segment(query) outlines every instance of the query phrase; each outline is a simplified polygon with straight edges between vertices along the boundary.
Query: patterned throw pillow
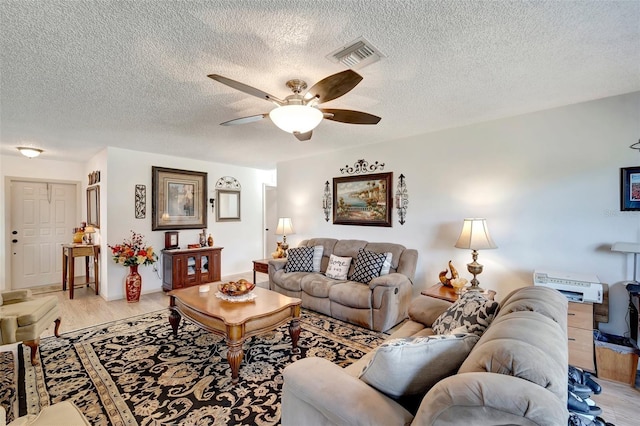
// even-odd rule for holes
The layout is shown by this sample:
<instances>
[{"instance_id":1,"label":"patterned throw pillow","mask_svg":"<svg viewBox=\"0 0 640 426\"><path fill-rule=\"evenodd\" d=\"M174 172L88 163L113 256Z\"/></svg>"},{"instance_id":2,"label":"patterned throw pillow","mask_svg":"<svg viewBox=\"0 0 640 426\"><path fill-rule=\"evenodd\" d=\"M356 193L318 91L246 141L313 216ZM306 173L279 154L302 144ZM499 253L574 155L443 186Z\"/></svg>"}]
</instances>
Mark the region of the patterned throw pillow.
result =
<instances>
[{"instance_id":1,"label":"patterned throw pillow","mask_svg":"<svg viewBox=\"0 0 640 426\"><path fill-rule=\"evenodd\" d=\"M380 276L380 272L386 257L386 253L377 253L365 250L360 248L355 262L353 275L351 276L351 280L367 284L374 278Z\"/></svg>"},{"instance_id":2,"label":"patterned throw pillow","mask_svg":"<svg viewBox=\"0 0 640 426\"><path fill-rule=\"evenodd\" d=\"M285 266L285 273L294 272L313 272L313 263L314 247L298 247L289 249L287 255L287 262Z\"/></svg>"},{"instance_id":3,"label":"patterned throw pillow","mask_svg":"<svg viewBox=\"0 0 640 426\"><path fill-rule=\"evenodd\" d=\"M392 253L390 252L386 252L385 255L386 257L381 269L380 274L380 276L388 275L390 272L392 257Z\"/></svg>"},{"instance_id":4,"label":"patterned throw pillow","mask_svg":"<svg viewBox=\"0 0 640 426\"><path fill-rule=\"evenodd\" d=\"M447 334L452 330L461 326L465 326L469 332L481 336L496 315L498 307L498 302L489 300L477 291L467 291L432 323L432 330L437 334Z\"/></svg>"},{"instance_id":5,"label":"patterned throw pillow","mask_svg":"<svg viewBox=\"0 0 640 426\"><path fill-rule=\"evenodd\" d=\"M321 270L321 264L324 247L322 245L318 245L313 247L314 251L313 256L313 272L320 272Z\"/></svg>"},{"instance_id":6,"label":"patterned throw pillow","mask_svg":"<svg viewBox=\"0 0 640 426\"><path fill-rule=\"evenodd\" d=\"M330 278L339 280L343 280L347 279L347 277L352 258L350 257L342 257L336 256L332 254L330 257L327 269L325 275Z\"/></svg>"},{"instance_id":7,"label":"patterned throw pillow","mask_svg":"<svg viewBox=\"0 0 640 426\"><path fill-rule=\"evenodd\" d=\"M393 398L425 393L435 384L446 377L455 374L480 337L473 334L464 334L456 334L427 336L393 339L381 344L375 351L374 355L361 373L359 378L368 384Z\"/></svg>"}]
</instances>

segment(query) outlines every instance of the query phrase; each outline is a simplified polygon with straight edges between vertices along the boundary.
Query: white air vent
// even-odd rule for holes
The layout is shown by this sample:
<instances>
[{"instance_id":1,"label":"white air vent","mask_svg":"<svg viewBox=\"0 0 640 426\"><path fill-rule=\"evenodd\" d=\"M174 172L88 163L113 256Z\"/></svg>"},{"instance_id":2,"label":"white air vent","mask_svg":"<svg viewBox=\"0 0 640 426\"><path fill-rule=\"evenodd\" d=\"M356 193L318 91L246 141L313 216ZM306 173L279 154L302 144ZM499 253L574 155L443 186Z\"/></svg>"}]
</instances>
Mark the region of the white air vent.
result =
<instances>
[{"instance_id":1,"label":"white air vent","mask_svg":"<svg viewBox=\"0 0 640 426\"><path fill-rule=\"evenodd\" d=\"M363 36L353 42L327 55L326 58L333 62L342 64L351 69L360 69L379 60L385 56L367 40Z\"/></svg>"}]
</instances>

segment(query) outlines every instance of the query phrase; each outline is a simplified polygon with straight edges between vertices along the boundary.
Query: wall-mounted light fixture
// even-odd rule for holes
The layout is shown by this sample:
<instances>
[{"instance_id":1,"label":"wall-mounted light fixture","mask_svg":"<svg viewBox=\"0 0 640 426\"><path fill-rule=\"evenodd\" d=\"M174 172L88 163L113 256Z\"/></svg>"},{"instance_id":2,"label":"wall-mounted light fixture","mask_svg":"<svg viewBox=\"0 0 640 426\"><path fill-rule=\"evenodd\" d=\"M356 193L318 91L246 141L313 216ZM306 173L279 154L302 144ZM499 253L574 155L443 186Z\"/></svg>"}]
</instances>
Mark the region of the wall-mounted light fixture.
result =
<instances>
[{"instance_id":1,"label":"wall-mounted light fixture","mask_svg":"<svg viewBox=\"0 0 640 426\"><path fill-rule=\"evenodd\" d=\"M20 153L26 157L30 158L34 158L39 156L43 151L44 150L40 149L29 147L18 147L17 149Z\"/></svg>"},{"instance_id":2,"label":"wall-mounted light fixture","mask_svg":"<svg viewBox=\"0 0 640 426\"><path fill-rule=\"evenodd\" d=\"M396 189L395 200L396 208L399 222L402 226L405 222L406 214L408 206L408 192L405 181L405 177L402 173L398 178L397 191Z\"/></svg>"},{"instance_id":3,"label":"wall-mounted light fixture","mask_svg":"<svg viewBox=\"0 0 640 426\"><path fill-rule=\"evenodd\" d=\"M332 207L332 201L329 181L326 181L325 184L323 196L323 200L322 202L324 215L325 217L325 221L329 222L329 218Z\"/></svg>"},{"instance_id":4,"label":"wall-mounted light fixture","mask_svg":"<svg viewBox=\"0 0 640 426\"><path fill-rule=\"evenodd\" d=\"M209 201L211 205L212 211L212 213L216 210L214 209L215 205L215 198L210 198Z\"/></svg>"}]
</instances>

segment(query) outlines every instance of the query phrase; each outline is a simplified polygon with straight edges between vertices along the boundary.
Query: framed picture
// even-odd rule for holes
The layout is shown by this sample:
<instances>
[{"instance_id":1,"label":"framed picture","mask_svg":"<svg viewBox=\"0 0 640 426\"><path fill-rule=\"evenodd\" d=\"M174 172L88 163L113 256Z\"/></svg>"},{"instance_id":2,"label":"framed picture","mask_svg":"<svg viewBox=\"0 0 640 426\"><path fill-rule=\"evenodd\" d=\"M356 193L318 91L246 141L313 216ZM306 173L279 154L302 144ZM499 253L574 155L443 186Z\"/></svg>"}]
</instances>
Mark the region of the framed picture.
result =
<instances>
[{"instance_id":1,"label":"framed picture","mask_svg":"<svg viewBox=\"0 0 640 426\"><path fill-rule=\"evenodd\" d=\"M392 195L392 172L357 176L339 177L333 179L333 224L391 227Z\"/></svg>"},{"instance_id":2,"label":"framed picture","mask_svg":"<svg viewBox=\"0 0 640 426\"><path fill-rule=\"evenodd\" d=\"M621 206L621 211L640 211L640 167L632 167L628 168L621 168L621 180L620 184L621 192L620 198Z\"/></svg>"},{"instance_id":3,"label":"framed picture","mask_svg":"<svg viewBox=\"0 0 640 426\"><path fill-rule=\"evenodd\" d=\"M176 231L168 231L166 232L165 233L165 249L175 249L179 248L179 233Z\"/></svg>"},{"instance_id":4,"label":"framed picture","mask_svg":"<svg viewBox=\"0 0 640 426\"><path fill-rule=\"evenodd\" d=\"M87 205L87 224L96 228L100 228L100 201L99 186L91 186L86 189Z\"/></svg>"},{"instance_id":5,"label":"framed picture","mask_svg":"<svg viewBox=\"0 0 640 426\"><path fill-rule=\"evenodd\" d=\"M207 173L166 168L152 166L152 230L191 229L206 229L207 221L206 196L207 192Z\"/></svg>"}]
</instances>

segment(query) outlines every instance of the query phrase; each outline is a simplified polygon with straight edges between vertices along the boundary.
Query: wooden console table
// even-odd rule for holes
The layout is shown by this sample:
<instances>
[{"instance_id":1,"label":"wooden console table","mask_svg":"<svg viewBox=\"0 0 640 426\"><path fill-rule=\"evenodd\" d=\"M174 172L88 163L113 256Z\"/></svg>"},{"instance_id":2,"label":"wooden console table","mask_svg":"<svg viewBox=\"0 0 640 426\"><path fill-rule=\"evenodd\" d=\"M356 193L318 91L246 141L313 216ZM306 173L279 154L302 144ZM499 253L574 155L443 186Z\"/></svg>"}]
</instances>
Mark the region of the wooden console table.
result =
<instances>
[{"instance_id":1,"label":"wooden console table","mask_svg":"<svg viewBox=\"0 0 640 426\"><path fill-rule=\"evenodd\" d=\"M62 285L63 291L66 291L67 285L67 274L69 285L69 295L70 299L74 299L75 257L85 257L85 271L86 285L90 285L89 278L89 257L93 256L94 268L94 279L96 296L99 294L99 261L100 245L66 244L62 246Z\"/></svg>"}]
</instances>

